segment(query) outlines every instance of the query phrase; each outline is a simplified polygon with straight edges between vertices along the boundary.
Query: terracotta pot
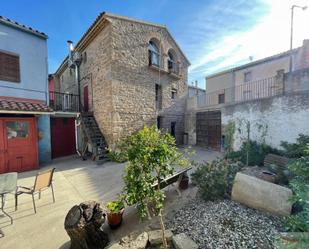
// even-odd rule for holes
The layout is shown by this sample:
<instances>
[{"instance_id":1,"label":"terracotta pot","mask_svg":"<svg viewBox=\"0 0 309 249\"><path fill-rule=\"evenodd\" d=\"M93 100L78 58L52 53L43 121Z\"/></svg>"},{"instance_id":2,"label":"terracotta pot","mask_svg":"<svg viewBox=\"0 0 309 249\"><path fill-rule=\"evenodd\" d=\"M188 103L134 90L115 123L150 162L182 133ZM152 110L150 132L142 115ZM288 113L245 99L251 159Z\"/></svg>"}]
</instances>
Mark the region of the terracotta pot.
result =
<instances>
[{"instance_id":1,"label":"terracotta pot","mask_svg":"<svg viewBox=\"0 0 309 249\"><path fill-rule=\"evenodd\" d=\"M183 190L187 189L189 184L189 177L188 176L184 176L182 180L181 180L179 184L179 188Z\"/></svg>"},{"instance_id":2,"label":"terracotta pot","mask_svg":"<svg viewBox=\"0 0 309 249\"><path fill-rule=\"evenodd\" d=\"M122 221L123 213L124 213L124 209L123 208L120 212L116 213L107 213L107 217L109 226L113 229L117 228L121 225Z\"/></svg>"}]
</instances>

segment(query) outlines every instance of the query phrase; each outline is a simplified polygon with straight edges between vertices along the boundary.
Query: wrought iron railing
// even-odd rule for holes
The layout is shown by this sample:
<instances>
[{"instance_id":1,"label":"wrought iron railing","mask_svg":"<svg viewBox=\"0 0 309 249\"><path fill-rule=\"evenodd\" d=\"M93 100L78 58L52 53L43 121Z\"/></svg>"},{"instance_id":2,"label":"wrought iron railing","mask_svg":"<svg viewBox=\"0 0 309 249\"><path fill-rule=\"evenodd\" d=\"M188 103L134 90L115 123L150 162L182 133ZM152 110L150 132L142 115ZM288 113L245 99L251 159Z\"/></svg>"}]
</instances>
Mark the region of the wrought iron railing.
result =
<instances>
[{"instance_id":1,"label":"wrought iron railing","mask_svg":"<svg viewBox=\"0 0 309 249\"><path fill-rule=\"evenodd\" d=\"M283 81L278 81L275 76L270 78L268 78L235 86L230 88L224 88L224 89L211 92L201 95L197 95L197 106L200 107L211 106L221 104L228 104L258 99L265 98L281 94L283 93Z\"/></svg>"},{"instance_id":2,"label":"wrought iron railing","mask_svg":"<svg viewBox=\"0 0 309 249\"><path fill-rule=\"evenodd\" d=\"M179 64L169 59L168 62L168 69L169 73L172 73L178 75L179 73Z\"/></svg>"},{"instance_id":3,"label":"wrought iron railing","mask_svg":"<svg viewBox=\"0 0 309 249\"><path fill-rule=\"evenodd\" d=\"M50 91L49 94L49 106L55 111L74 112L78 112L79 110L79 95L68 93L64 93L52 91Z\"/></svg>"}]
</instances>

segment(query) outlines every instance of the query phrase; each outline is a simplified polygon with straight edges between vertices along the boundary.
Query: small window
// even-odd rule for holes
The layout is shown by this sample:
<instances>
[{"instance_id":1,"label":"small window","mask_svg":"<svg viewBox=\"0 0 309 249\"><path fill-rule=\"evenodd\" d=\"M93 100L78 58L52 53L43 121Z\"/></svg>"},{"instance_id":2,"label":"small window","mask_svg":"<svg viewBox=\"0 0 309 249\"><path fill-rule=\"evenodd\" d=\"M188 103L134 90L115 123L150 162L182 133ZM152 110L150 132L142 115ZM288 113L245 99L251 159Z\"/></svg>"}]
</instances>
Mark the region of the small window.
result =
<instances>
[{"instance_id":1,"label":"small window","mask_svg":"<svg viewBox=\"0 0 309 249\"><path fill-rule=\"evenodd\" d=\"M171 129L170 133L175 139L176 133L176 122L171 122Z\"/></svg>"},{"instance_id":2,"label":"small window","mask_svg":"<svg viewBox=\"0 0 309 249\"><path fill-rule=\"evenodd\" d=\"M174 101L177 97L177 90L176 89L172 89L171 93L171 97Z\"/></svg>"},{"instance_id":3,"label":"small window","mask_svg":"<svg viewBox=\"0 0 309 249\"><path fill-rule=\"evenodd\" d=\"M159 115L157 118L157 128L160 129L161 129L161 118Z\"/></svg>"},{"instance_id":4,"label":"small window","mask_svg":"<svg viewBox=\"0 0 309 249\"><path fill-rule=\"evenodd\" d=\"M224 94L219 94L218 97L218 103L221 104L225 103L225 94L223 93Z\"/></svg>"},{"instance_id":5,"label":"small window","mask_svg":"<svg viewBox=\"0 0 309 249\"><path fill-rule=\"evenodd\" d=\"M0 80L14 82L20 82L20 67L19 56L10 54L8 53L0 52Z\"/></svg>"},{"instance_id":6,"label":"small window","mask_svg":"<svg viewBox=\"0 0 309 249\"><path fill-rule=\"evenodd\" d=\"M252 73L250 72L245 72L244 75L244 82L248 82L252 81Z\"/></svg>"},{"instance_id":7,"label":"small window","mask_svg":"<svg viewBox=\"0 0 309 249\"><path fill-rule=\"evenodd\" d=\"M87 52L84 52L82 57L84 65L87 61Z\"/></svg>"},{"instance_id":8,"label":"small window","mask_svg":"<svg viewBox=\"0 0 309 249\"><path fill-rule=\"evenodd\" d=\"M27 138L29 135L29 122L27 121L8 121L10 122L6 122L7 137L8 139L23 138Z\"/></svg>"}]
</instances>

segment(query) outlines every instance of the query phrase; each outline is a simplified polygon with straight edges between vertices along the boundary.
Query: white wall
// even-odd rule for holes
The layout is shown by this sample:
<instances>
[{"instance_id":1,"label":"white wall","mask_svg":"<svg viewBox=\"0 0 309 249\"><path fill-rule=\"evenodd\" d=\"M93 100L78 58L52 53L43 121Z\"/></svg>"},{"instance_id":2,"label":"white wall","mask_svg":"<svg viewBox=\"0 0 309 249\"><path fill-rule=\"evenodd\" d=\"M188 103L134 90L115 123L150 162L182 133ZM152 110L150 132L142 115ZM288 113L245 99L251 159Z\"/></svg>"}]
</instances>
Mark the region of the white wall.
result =
<instances>
[{"instance_id":1,"label":"white wall","mask_svg":"<svg viewBox=\"0 0 309 249\"><path fill-rule=\"evenodd\" d=\"M262 133L262 129L257 128L262 125L264 128L267 123L267 133L265 137L265 143L275 148L280 148L281 141L295 142L297 137L301 133L309 135L309 93L292 94L284 96L280 96L271 98L233 105L222 108L222 124L225 125L230 121L235 121L236 129L234 137L234 149L238 150L245 138L246 134L245 121L250 121L251 131L251 139L261 142L263 138ZM238 132L238 128L241 128L242 134Z\"/></svg>"},{"instance_id":2,"label":"white wall","mask_svg":"<svg viewBox=\"0 0 309 249\"><path fill-rule=\"evenodd\" d=\"M0 80L0 96L4 96L34 99L45 100L48 82L47 61L47 43L45 39L39 37L26 32L0 23L0 51L14 53L19 55L20 63L20 76L21 82L19 83L3 81ZM17 88L23 88L42 92L29 91L4 88L3 86L7 86Z\"/></svg>"}]
</instances>

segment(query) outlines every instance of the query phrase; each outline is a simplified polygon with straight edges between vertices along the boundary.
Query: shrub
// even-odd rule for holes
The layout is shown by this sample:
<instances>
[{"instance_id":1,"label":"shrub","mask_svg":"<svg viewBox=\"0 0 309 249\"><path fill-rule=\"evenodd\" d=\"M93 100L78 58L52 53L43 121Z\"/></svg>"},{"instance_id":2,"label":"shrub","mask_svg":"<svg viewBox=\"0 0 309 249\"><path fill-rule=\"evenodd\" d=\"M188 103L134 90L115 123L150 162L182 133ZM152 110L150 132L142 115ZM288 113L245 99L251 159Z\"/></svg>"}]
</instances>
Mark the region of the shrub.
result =
<instances>
[{"instance_id":1,"label":"shrub","mask_svg":"<svg viewBox=\"0 0 309 249\"><path fill-rule=\"evenodd\" d=\"M279 152L275 149L265 144L260 144L255 141L250 140L248 145L248 142L244 142L241 147L239 151L227 153L224 157L231 159L239 159L242 163L247 164L247 150L248 152L248 165L251 166L256 166L254 165L262 166L264 161L265 156L270 153L273 153L278 154Z\"/></svg>"},{"instance_id":2,"label":"shrub","mask_svg":"<svg viewBox=\"0 0 309 249\"><path fill-rule=\"evenodd\" d=\"M283 150L280 152L285 156L291 158L298 158L304 156L305 154L304 152L306 148L309 144L309 136L308 136L301 134L300 134L298 138L296 143L290 143L283 141L281 143L281 147L283 147Z\"/></svg>"},{"instance_id":3,"label":"shrub","mask_svg":"<svg viewBox=\"0 0 309 249\"><path fill-rule=\"evenodd\" d=\"M197 185L202 198L206 200L214 200L219 198L223 198L230 195L232 187L233 182L236 174L244 165L240 162L233 162L226 160L222 159L218 159L213 161L209 163L200 164L196 170L192 175L192 182Z\"/></svg>"},{"instance_id":4,"label":"shrub","mask_svg":"<svg viewBox=\"0 0 309 249\"><path fill-rule=\"evenodd\" d=\"M108 155L108 157L111 161L116 162L122 163L127 161L128 160L127 153L124 151L116 151L109 149L108 152L107 157Z\"/></svg>"},{"instance_id":5,"label":"shrub","mask_svg":"<svg viewBox=\"0 0 309 249\"><path fill-rule=\"evenodd\" d=\"M292 176L289 184L293 192L293 196L290 200L294 203L298 203L301 206L303 210L297 214L291 216L286 219L286 226L289 231L296 232L309 232L309 145L306 150L302 153L306 155L296 160L289 164L288 168Z\"/></svg>"}]
</instances>

